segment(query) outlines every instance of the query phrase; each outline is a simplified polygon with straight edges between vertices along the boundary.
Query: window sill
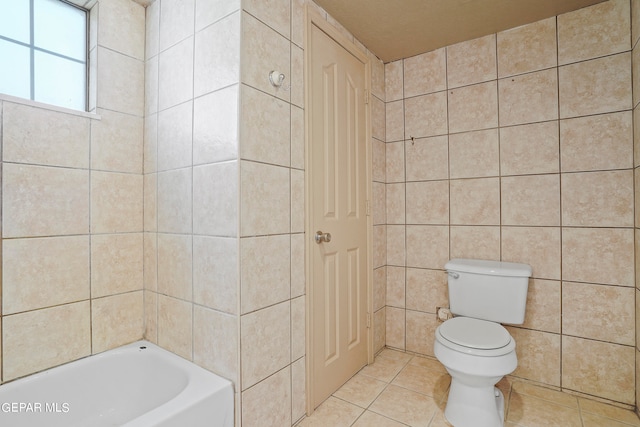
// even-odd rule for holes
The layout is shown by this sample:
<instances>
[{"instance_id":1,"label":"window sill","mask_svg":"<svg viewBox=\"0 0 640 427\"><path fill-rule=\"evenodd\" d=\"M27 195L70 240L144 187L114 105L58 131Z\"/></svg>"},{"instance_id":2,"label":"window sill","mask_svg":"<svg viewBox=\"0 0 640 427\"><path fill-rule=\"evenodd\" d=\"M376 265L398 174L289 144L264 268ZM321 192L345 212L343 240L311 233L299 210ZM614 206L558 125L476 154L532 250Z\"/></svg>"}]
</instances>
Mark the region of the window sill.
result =
<instances>
[{"instance_id":1,"label":"window sill","mask_svg":"<svg viewBox=\"0 0 640 427\"><path fill-rule=\"evenodd\" d=\"M101 116L99 114L77 110L72 109L30 100L1 93L0 94L0 101L3 101L15 103L58 112L64 113L95 120L101 120Z\"/></svg>"}]
</instances>

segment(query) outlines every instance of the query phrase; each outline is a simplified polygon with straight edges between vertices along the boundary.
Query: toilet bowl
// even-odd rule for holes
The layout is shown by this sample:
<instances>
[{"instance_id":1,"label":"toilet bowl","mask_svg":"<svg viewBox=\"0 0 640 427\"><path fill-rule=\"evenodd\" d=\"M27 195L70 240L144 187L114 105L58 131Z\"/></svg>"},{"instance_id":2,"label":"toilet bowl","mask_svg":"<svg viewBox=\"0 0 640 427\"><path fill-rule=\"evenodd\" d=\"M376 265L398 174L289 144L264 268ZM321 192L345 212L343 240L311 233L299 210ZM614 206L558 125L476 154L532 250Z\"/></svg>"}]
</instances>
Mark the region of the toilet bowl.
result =
<instances>
[{"instance_id":1,"label":"toilet bowl","mask_svg":"<svg viewBox=\"0 0 640 427\"><path fill-rule=\"evenodd\" d=\"M445 265L448 275L450 311L456 316L444 322L435 330L434 353L452 377L444 416L455 427L504 427L504 397L496 385L504 376L513 372L517 366L516 343L507 330L499 323L522 324L524 320L528 282L531 272L530 265L509 262L463 259L453 259Z\"/></svg>"},{"instance_id":2,"label":"toilet bowl","mask_svg":"<svg viewBox=\"0 0 640 427\"><path fill-rule=\"evenodd\" d=\"M502 427L504 418L504 396L495 386L504 376L514 371L517 366L517 359L515 351L515 342L505 328L497 323L465 317L456 317L447 321L438 327L435 334L434 353L437 359L441 362L452 377L445 413L445 418L456 427Z\"/></svg>"}]
</instances>

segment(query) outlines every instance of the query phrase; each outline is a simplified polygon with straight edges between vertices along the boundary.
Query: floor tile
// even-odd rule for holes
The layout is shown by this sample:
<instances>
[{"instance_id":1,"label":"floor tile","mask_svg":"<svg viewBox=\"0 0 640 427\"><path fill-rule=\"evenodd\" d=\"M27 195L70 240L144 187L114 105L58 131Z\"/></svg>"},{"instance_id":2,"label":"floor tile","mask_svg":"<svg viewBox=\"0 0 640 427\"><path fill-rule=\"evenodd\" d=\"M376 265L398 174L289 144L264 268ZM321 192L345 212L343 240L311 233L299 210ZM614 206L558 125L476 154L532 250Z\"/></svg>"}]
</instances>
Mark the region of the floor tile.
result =
<instances>
[{"instance_id":1,"label":"floor tile","mask_svg":"<svg viewBox=\"0 0 640 427\"><path fill-rule=\"evenodd\" d=\"M375 360L373 364L364 367L361 371L362 374L369 376L388 383L392 381L393 379L401 370L405 366L409 359L399 359L392 357L378 356Z\"/></svg>"},{"instance_id":2,"label":"floor tile","mask_svg":"<svg viewBox=\"0 0 640 427\"><path fill-rule=\"evenodd\" d=\"M582 427L580 416L578 408L571 408L532 396L521 394L514 390L511 394L511 398L506 419L508 421L524 427L545 427L552 426L575 427Z\"/></svg>"},{"instance_id":3,"label":"floor tile","mask_svg":"<svg viewBox=\"0 0 640 427\"><path fill-rule=\"evenodd\" d=\"M372 412L370 411L365 411L356 422L353 426L354 427L405 427L406 425Z\"/></svg>"},{"instance_id":4,"label":"floor tile","mask_svg":"<svg viewBox=\"0 0 640 427\"><path fill-rule=\"evenodd\" d=\"M640 420L636 414L632 411L595 401L582 398L578 398L578 400L582 413L588 413L634 426L640 426Z\"/></svg>"},{"instance_id":5,"label":"floor tile","mask_svg":"<svg viewBox=\"0 0 640 427\"><path fill-rule=\"evenodd\" d=\"M437 405L431 397L416 392L392 385L389 385L374 402L370 407L370 410L377 413L409 425L413 427L427 427L437 409Z\"/></svg>"},{"instance_id":6,"label":"floor tile","mask_svg":"<svg viewBox=\"0 0 640 427\"><path fill-rule=\"evenodd\" d=\"M430 396L439 402L447 392L450 384L450 376L445 373L434 371L418 366L409 364L397 375L392 384L398 386Z\"/></svg>"},{"instance_id":7,"label":"floor tile","mask_svg":"<svg viewBox=\"0 0 640 427\"><path fill-rule=\"evenodd\" d=\"M368 407L384 389L387 385L387 383L365 375L360 373L353 377L334 394L334 396L364 408Z\"/></svg>"},{"instance_id":8,"label":"floor tile","mask_svg":"<svg viewBox=\"0 0 640 427\"><path fill-rule=\"evenodd\" d=\"M296 426L300 427L348 427L352 425L364 410L357 406L333 397L329 397L326 401L321 404L311 416L304 419Z\"/></svg>"}]
</instances>

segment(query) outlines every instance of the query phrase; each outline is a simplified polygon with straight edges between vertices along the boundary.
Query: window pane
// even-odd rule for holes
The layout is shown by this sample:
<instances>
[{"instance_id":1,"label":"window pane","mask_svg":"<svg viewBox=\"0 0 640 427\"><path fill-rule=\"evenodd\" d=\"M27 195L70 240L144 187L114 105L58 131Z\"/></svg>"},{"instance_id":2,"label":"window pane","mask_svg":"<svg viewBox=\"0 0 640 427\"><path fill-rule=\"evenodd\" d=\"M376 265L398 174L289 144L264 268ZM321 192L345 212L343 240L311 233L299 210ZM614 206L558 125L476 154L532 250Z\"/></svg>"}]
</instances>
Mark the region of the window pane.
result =
<instances>
[{"instance_id":1,"label":"window pane","mask_svg":"<svg viewBox=\"0 0 640 427\"><path fill-rule=\"evenodd\" d=\"M78 8L68 5L58 0L34 0L34 43L36 47L49 50L82 61L86 61L86 13Z\"/></svg>"},{"instance_id":2,"label":"window pane","mask_svg":"<svg viewBox=\"0 0 640 427\"><path fill-rule=\"evenodd\" d=\"M35 65L34 78L35 82L34 96L35 100L60 106L80 110L85 110L86 106L86 65L43 52L35 51Z\"/></svg>"},{"instance_id":3,"label":"window pane","mask_svg":"<svg viewBox=\"0 0 640 427\"><path fill-rule=\"evenodd\" d=\"M0 0L0 36L10 38L25 43L30 43L30 6L28 0Z\"/></svg>"},{"instance_id":4,"label":"window pane","mask_svg":"<svg viewBox=\"0 0 640 427\"><path fill-rule=\"evenodd\" d=\"M20 45L0 39L0 63L3 63L0 67L0 93L16 96L24 98L30 99L30 49Z\"/></svg>"}]
</instances>

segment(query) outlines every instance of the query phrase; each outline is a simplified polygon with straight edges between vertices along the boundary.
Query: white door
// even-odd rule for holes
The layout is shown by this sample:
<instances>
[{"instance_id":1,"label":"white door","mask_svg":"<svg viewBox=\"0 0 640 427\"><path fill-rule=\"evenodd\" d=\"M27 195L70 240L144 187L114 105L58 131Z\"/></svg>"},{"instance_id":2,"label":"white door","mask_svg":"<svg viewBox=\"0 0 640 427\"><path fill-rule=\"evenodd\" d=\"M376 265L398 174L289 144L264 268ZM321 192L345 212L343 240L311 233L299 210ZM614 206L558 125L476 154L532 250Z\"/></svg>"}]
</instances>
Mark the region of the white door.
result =
<instances>
[{"instance_id":1,"label":"white door","mask_svg":"<svg viewBox=\"0 0 640 427\"><path fill-rule=\"evenodd\" d=\"M316 25L311 23L309 36L311 45L308 63L309 93L309 135L310 183L308 187L310 212L309 222L311 243L311 311L313 330L312 337L312 405L314 409L367 363L368 350L367 311L368 266L367 179L367 117L366 110L367 70L366 59L358 58Z\"/></svg>"}]
</instances>

